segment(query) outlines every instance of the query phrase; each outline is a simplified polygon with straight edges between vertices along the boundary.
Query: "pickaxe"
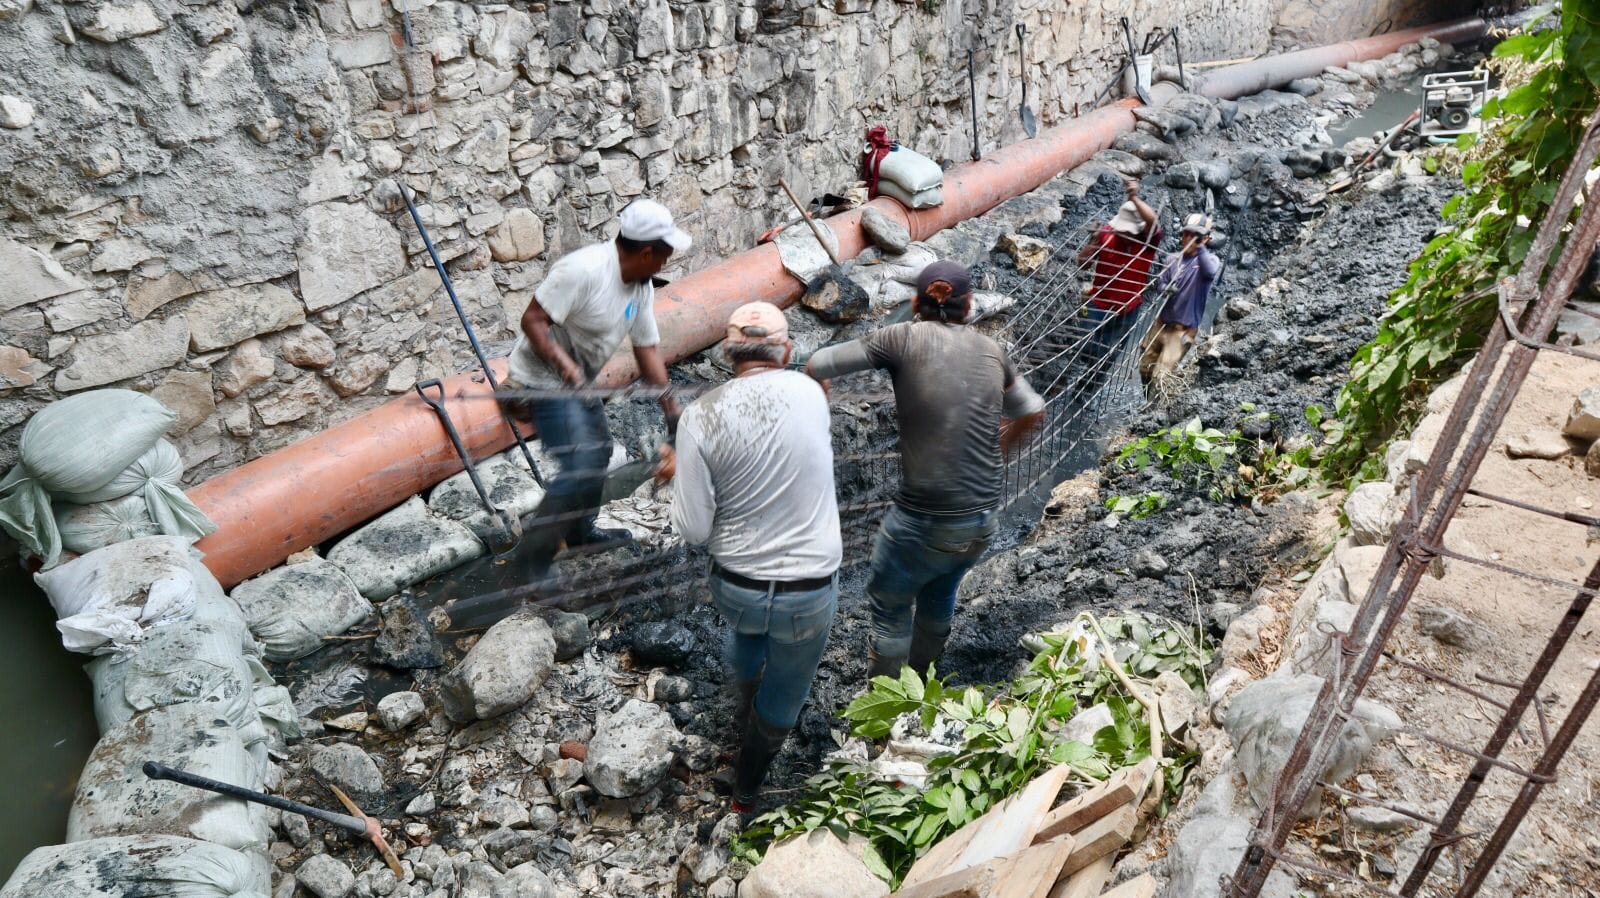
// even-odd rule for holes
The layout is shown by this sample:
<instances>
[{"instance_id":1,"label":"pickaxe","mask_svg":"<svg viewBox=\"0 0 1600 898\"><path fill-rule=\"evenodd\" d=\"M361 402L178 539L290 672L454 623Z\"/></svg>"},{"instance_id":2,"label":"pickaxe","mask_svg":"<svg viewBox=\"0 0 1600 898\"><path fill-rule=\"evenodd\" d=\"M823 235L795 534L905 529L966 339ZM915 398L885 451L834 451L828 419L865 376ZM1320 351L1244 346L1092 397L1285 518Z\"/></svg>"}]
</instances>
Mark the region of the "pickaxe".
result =
<instances>
[{"instance_id":1,"label":"pickaxe","mask_svg":"<svg viewBox=\"0 0 1600 898\"><path fill-rule=\"evenodd\" d=\"M372 842L395 875L403 879L404 873L397 856L384 838L378 821L368 816L337 786L328 786L349 811L349 815L321 809L287 799L229 784L151 761L143 765L143 772L151 779L166 780L236 798L265 805L320 820L367 838Z\"/></svg>"}]
</instances>

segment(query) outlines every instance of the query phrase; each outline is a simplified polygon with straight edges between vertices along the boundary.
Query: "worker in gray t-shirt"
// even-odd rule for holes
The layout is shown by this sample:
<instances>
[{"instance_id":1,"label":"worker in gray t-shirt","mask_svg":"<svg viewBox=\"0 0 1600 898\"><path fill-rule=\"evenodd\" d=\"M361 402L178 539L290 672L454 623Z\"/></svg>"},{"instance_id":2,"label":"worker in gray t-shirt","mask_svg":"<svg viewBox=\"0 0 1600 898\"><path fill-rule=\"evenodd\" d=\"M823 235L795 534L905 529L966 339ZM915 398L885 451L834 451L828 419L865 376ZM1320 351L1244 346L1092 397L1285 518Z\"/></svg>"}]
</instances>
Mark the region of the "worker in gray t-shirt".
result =
<instances>
[{"instance_id":1,"label":"worker in gray t-shirt","mask_svg":"<svg viewBox=\"0 0 1600 898\"><path fill-rule=\"evenodd\" d=\"M1043 401L1017 373L999 344L965 325L971 300L971 278L964 266L936 261L919 274L914 310L918 321L890 326L864 339L822 349L812 356L807 371L819 381L870 368L888 369L894 381L902 463L900 494L882 523L873 548L868 594L873 615L868 676L896 675L907 661L920 676L942 655L951 627L959 583L985 550L996 527L1004 455L1043 420Z\"/></svg>"}]
</instances>

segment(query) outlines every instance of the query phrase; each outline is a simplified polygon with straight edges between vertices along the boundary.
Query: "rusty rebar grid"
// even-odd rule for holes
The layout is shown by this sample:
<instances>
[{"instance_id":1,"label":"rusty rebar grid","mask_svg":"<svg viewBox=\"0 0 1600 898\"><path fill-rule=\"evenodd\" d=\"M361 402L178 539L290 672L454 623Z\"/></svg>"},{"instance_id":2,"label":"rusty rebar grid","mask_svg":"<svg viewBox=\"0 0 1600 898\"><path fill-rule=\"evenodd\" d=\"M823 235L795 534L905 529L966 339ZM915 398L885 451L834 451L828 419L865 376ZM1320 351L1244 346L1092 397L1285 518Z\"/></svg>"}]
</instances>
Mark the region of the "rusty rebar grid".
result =
<instances>
[{"instance_id":1,"label":"rusty rebar grid","mask_svg":"<svg viewBox=\"0 0 1600 898\"><path fill-rule=\"evenodd\" d=\"M1499 286L1500 310L1411 494L1411 500L1360 605L1345 644L1361 645L1347 677L1343 662L1324 683L1251 835L1250 843L1233 875L1222 880L1231 898L1256 898L1276 864L1298 865L1282 855L1298 814L1311 795L1343 723L1364 692L1428 564L1442 553L1444 532L1454 518L1496 434L1551 333L1600 234L1600 203L1585 203L1542 291L1536 289L1600 149L1600 112L1596 111L1534 239L1522 270ZM1460 898L1473 894L1529 808L1600 695L1600 670L1534 770L1521 772L1528 781L1455 894ZM1523 716L1600 583L1586 581L1534 667L1514 697L1482 752L1464 751L1479 758L1473 773L1508 764L1497 757ZM1427 878L1442 848L1459 840L1455 830L1482 783L1470 774L1398 894L1411 898ZM1508 358L1498 376L1502 353L1509 346ZM1589 579L1600 577L1600 561ZM1511 574L1530 575L1501 565Z\"/></svg>"}]
</instances>

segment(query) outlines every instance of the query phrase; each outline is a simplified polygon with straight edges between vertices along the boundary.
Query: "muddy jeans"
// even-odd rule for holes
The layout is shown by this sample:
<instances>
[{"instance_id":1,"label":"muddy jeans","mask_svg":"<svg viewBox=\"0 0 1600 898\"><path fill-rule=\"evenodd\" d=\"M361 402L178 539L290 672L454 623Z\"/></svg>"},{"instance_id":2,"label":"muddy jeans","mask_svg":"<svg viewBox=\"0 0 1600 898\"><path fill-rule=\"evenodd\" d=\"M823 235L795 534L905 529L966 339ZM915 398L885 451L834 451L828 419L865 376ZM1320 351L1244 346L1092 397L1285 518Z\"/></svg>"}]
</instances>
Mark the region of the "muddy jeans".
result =
<instances>
[{"instance_id":1,"label":"muddy jeans","mask_svg":"<svg viewBox=\"0 0 1600 898\"><path fill-rule=\"evenodd\" d=\"M1186 327L1180 324L1161 322L1153 332L1140 362L1141 373L1148 379L1158 375L1169 376L1174 373L1188 347L1194 340L1197 329Z\"/></svg>"},{"instance_id":2,"label":"muddy jeans","mask_svg":"<svg viewBox=\"0 0 1600 898\"><path fill-rule=\"evenodd\" d=\"M819 665L837 608L838 592L837 575L827 587L801 592L781 592L752 589L726 581L714 573L709 578L713 602L731 627L728 655L735 679L741 682L761 681L754 698L754 710L769 725L787 729L795 725Z\"/></svg>"},{"instance_id":3,"label":"muddy jeans","mask_svg":"<svg viewBox=\"0 0 1600 898\"><path fill-rule=\"evenodd\" d=\"M937 516L906 510L895 504L886 515L876 537L871 558L871 573L867 589L872 616L872 649L881 658L908 658L915 630L942 643L951 630L958 588L965 574L983 555L996 528L996 513L992 510L957 516Z\"/></svg>"},{"instance_id":4,"label":"muddy jeans","mask_svg":"<svg viewBox=\"0 0 1600 898\"><path fill-rule=\"evenodd\" d=\"M584 498L586 506L598 507L604 489L606 469L612 453L612 441L603 403L600 399L548 398L529 401L529 408L543 448L559 465L559 472L548 480L549 493Z\"/></svg>"}]
</instances>

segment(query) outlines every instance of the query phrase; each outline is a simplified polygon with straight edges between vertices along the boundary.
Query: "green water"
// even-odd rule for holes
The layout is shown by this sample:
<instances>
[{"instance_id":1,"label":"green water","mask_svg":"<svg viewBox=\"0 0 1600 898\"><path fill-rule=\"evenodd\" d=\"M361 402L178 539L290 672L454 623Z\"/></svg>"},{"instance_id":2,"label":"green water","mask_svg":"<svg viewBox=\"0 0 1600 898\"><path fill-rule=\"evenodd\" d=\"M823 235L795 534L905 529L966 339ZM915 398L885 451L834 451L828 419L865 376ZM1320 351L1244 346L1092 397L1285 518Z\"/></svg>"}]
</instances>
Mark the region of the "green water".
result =
<instances>
[{"instance_id":1,"label":"green water","mask_svg":"<svg viewBox=\"0 0 1600 898\"><path fill-rule=\"evenodd\" d=\"M90 684L81 667L89 658L62 649L50 603L10 558L0 561L0 608L4 608L8 622L0 657L0 882L9 877L18 862L34 847L63 842L67 814L79 774L98 736L93 716Z\"/></svg>"}]
</instances>

